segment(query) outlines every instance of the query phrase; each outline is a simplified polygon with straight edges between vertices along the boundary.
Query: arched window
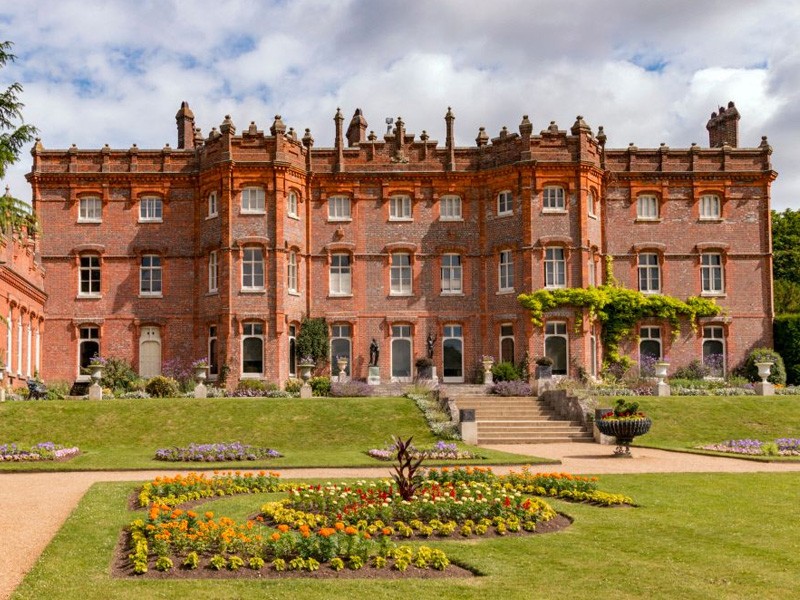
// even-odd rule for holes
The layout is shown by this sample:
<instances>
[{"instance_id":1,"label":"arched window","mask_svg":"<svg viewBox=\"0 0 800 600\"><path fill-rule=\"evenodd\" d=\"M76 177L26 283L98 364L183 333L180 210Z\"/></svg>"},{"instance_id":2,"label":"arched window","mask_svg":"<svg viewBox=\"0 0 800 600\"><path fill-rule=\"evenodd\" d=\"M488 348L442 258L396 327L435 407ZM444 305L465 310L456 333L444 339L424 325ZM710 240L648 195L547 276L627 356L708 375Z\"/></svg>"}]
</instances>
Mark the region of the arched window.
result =
<instances>
[{"instance_id":1,"label":"arched window","mask_svg":"<svg viewBox=\"0 0 800 600\"><path fill-rule=\"evenodd\" d=\"M705 326L703 329L703 341L702 345L703 361L704 365L710 369L710 375L716 377L720 377L724 376L726 369L724 329L720 326Z\"/></svg>"},{"instance_id":2,"label":"arched window","mask_svg":"<svg viewBox=\"0 0 800 600\"><path fill-rule=\"evenodd\" d=\"M457 324L444 325L443 331L442 348L443 356L442 361L444 382L459 383L464 382L463 357L463 349L464 343L462 326Z\"/></svg>"},{"instance_id":3,"label":"arched window","mask_svg":"<svg viewBox=\"0 0 800 600\"><path fill-rule=\"evenodd\" d=\"M79 361L79 366L82 370L88 367L92 357L100 355L99 336L99 328L95 326L82 326L79 330L79 347L78 351Z\"/></svg>"},{"instance_id":4,"label":"arched window","mask_svg":"<svg viewBox=\"0 0 800 600\"><path fill-rule=\"evenodd\" d=\"M298 218L298 197L296 192L290 191L287 196L287 214L289 217Z\"/></svg>"},{"instance_id":5,"label":"arched window","mask_svg":"<svg viewBox=\"0 0 800 600\"><path fill-rule=\"evenodd\" d=\"M645 377L650 377L655 375L655 363L662 358L662 352L661 331L660 327L648 326L640 327L639 356L639 360L640 374Z\"/></svg>"},{"instance_id":6,"label":"arched window","mask_svg":"<svg viewBox=\"0 0 800 600\"><path fill-rule=\"evenodd\" d=\"M545 326L545 345L544 350L545 356L549 357L553 362L552 369L552 373L558 375L566 375L568 364L568 343L567 324L564 322L548 322Z\"/></svg>"},{"instance_id":7,"label":"arched window","mask_svg":"<svg viewBox=\"0 0 800 600\"><path fill-rule=\"evenodd\" d=\"M500 358L501 362L506 362L515 363L515 344L513 324L509 323L505 323L500 325L500 336L499 340L500 346Z\"/></svg>"},{"instance_id":8,"label":"arched window","mask_svg":"<svg viewBox=\"0 0 800 600\"><path fill-rule=\"evenodd\" d=\"M330 343L332 376L338 376L339 372L337 361L338 357L343 357L347 359L347 365L344 372L349 376L351 372L352 345L351 338L352 332L349 324L334 324L331 328L331 336Z\"/></svg>"},{"instance_id":9,"label":"arched window","mask_svg":"<svg viewBox=\"0 0 800 600\"><path fill-rule=\"evenodd\" d=\"M242 349L242 377L260 377L264 371L263 345L264 325L260 322L247 322L243 324Z\"/></svg>"}]
</instances>

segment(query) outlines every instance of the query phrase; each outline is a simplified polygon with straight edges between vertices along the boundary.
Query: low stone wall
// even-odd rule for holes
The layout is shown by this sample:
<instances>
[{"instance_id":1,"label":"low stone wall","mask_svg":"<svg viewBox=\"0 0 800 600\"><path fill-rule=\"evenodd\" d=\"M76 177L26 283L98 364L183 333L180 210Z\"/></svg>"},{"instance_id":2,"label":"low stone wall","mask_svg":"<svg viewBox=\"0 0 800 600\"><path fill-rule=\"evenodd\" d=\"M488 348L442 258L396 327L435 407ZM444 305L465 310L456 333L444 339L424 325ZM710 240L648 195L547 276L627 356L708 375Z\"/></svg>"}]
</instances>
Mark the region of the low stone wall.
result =
<instances>
[{"instance_id":1,"label":"low stone wall","mask_svg":"<svg viewBox=\"0 0 800 600\"><path fill-rule=\"evenodd\" d=\"M585 426L592 425L588 415L593 413L593 408L592 403L589 399L581 398L568 394L566 390L548 390L542 392L538 397L553 408L558 416L564 419L579 422Z\"/></svg>"}]
</instances>

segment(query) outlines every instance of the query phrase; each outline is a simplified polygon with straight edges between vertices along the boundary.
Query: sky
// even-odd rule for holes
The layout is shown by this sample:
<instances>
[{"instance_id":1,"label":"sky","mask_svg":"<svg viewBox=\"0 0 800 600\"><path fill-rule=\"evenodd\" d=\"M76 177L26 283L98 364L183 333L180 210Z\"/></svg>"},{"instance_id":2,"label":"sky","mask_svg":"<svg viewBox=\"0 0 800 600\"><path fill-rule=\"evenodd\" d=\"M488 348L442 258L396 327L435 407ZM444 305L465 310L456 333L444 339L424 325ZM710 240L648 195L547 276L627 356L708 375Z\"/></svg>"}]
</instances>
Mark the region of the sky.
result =
<instances>
[{"instance_id":1,"label":"sky","mask_svg":"<svg viewBox=\"0 0 800 600\"><path fill-rule=\"evenodd\" d=\"M471 147L482 125L492 138L506 125L513 133L526 113L538 132L552 121L567 130L580 113L595 132L603 124L610 148L641 147L708 145L707 122L712 112L733 99L741 115L739 147L757 147L765 134L773 148L772 162L779 175L772 188L773 209L800 208L800 44L800 2L773 0L669 0L376 0L184 1L0 0L0 39L13 41L17 60L0 71L0 90L19 81L25 121L38 127L44 148L129 148L134 142L141 148L177 147L175 116L182 100L188 101L205 135L229 114L240 133L252 121L267 132L276 114L301 134L309 126L317 147L333 145L335 109L341 107L346 124L358 106L379 137L386 131L385 118L402 116L408 133L426 132L443 146L447 107L454 109L456 144ZM23 176L32 166L27 149L5 178L13 196L30 201L31 191Z\"/></svg>"}]
</instances>

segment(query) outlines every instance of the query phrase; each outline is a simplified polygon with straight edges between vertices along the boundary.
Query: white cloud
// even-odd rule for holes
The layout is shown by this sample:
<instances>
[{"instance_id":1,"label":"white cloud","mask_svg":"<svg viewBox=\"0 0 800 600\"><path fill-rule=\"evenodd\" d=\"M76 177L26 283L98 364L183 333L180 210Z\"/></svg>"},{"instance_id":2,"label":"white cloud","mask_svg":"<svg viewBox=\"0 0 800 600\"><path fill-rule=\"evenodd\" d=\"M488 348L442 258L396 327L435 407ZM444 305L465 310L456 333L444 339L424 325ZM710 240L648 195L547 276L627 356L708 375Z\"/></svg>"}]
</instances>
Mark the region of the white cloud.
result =
<instances>
[{"instance_id":1,"label":"white cloud","mask_svg":"<svg viewBox=\"0 0 800 600\"><path fill-rule=\"evenodd\" d=\"M566 130L581 113L594 129L604 124L611 146L686 146L693 141L707 145L706 120L716 107L733 99L741 112L740 143L757 146L761 135L769 135L775 168L782 172L773 187L773 205L780 209L795 205L800 188L800 143L795 132L800 124L800 55L794 42L800 21L800 4L777 2L674 0L670 2L529 0L405 0L300 0L289 2L151 0L133 3L122 0L43 0L30 5L9 3L0 10L0 19L19 59L0 73L3 82L20 81L24 86L25 118L39 127L46 147L98 147L107 142L116 147L159 147L176 141L174 115L181 101L188 100L204 133L230 113L241 131L253 120L265 131L278 113L301 134L309 126L319 146L332 144L334 110L340 105L347 119L360 106L378 136L385 132L384 117L402 115L410 132L425 131L444 144L444 112L453 105L458 144L472 145L480 125L493 137L504 124L515 132L523 114L530 114L536 132L553 120ZM27 154L9 172L8 181L17 196L30 196L23 175L31 166Z\"/></svg>"}]
</instances>

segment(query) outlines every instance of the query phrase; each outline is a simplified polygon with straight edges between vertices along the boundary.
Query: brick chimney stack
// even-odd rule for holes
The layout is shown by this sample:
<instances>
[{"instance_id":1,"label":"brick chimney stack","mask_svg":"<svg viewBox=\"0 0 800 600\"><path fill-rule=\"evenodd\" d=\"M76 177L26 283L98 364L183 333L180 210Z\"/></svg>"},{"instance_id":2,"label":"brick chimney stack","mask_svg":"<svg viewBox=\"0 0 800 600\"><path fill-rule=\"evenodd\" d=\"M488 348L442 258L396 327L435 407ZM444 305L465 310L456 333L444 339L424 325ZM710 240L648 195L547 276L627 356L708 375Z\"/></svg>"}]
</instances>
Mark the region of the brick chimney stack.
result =
<instances>
[{"instance_id":1,"label":"brick chimney stack","mask_svg":"<svg viewBox=\"0 0 800 600\"><path fill-rule=\"evenodd\" d=\"M720 147L726 144L734 148L738 147L738 122L740 118L740 114L736 108L733 101L729 101L727 108L721 106L717 112L712 112L711 117L707 123L706 127L709 132L709 144L711 148Z\"/></svg>"},{"instance_id":2,"label":"brick chimney stack","mask_svg":"<svg viewBox=\"0 0 800 600\"><path fill-rule=\"evenodd\" d=\"M346 137L348 142L348 147L352 147L358 144L366 141L366 132L368 124L360 108L357 108L353 116L346 133Z\"/></svg>"},{"instance_id":3,"label":"brick chimney stack","mask_svg":"<svg viewBox=\"0 0 800 600\"><path fill-rule=\"evenodd\" d=\"M189 107L188 102L183 101L179 110L176 115L177 126L178 130L178 149L194 149L195 136L194 117L193 113Z\"/></svg>"}]
</instances>

